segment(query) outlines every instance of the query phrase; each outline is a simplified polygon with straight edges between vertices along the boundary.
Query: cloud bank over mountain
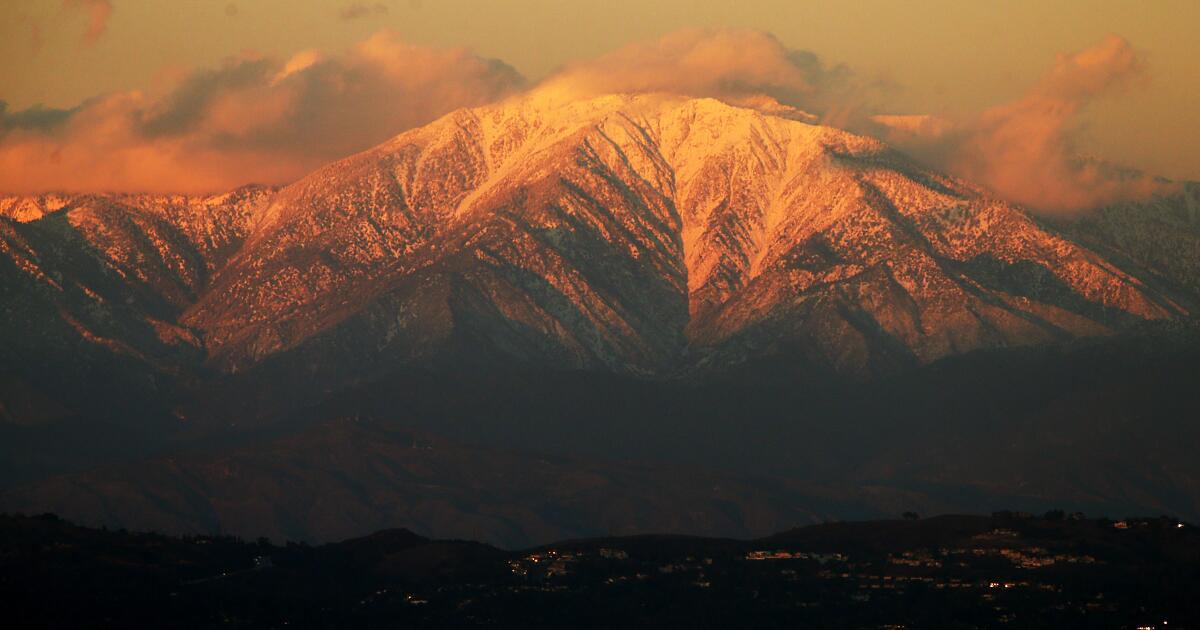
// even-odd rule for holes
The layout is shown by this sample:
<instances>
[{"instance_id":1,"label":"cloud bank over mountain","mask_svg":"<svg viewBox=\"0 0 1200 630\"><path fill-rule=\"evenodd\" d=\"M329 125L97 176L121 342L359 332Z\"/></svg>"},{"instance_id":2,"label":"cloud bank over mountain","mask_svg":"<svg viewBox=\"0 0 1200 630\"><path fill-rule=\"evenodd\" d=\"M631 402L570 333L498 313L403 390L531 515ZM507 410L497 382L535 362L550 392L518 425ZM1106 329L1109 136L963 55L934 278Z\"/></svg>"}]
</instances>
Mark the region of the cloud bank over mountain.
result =
<instances>
[{"instance_id":1,"label":"cloud bank over mountain","mask_svg":"<svg viewBox=\"0 0 1200 630\"><path fill-rule=\"evenodd\" d=\"M830 66L813 52L789 48L768 32L736 29L687 29L624 47L593 59L570 64L532 87L513 67L465 50L410 45L386 30L343 52L300 51L287 59L247 54L185 75L164 93L128 92L99 96L71 110L32 109L8 113L0 108L0 189L12 192L129 190L159 192L198 192L224 189L247 183L286 183L325 163L371 146L457 108L481 105L531 88L572 98L612 92L671 92L720 100L882 137L933 166L985 186L1001 196L1045 213L1073 212L1161 191L1161 183L1080 158L1073 142L1080 132L1080 115L1087 106L1145 76L1145 65L1128 41L1113 35L1088 50L1060 55L1046 75L1023 96L960 121L917 116L871 116L889 112L884 94L843 66Z\"/></svg>"},{"instance_id":2,"label":"cloud bank over mountain","mask_svg":"<svg viewBox=\"0 0 1200 630\"><path fill-rule=\"evenodd\" d=\"M1074 140L1079 130L1081 112L1093 101L1118 92L1145 75L1145 66L1129 42L1113 34L1095 46L1070 54L1060 54L1051 69L1019 99L989 108L970 121L948 121L929 118L891 117L876 119L889 128L884 137L940 168L987 187L1010 200L1042 212L1055 213L1076 212L1119 201L1145 197L1164 189L1164 185L1148 177L1124 172L1113 166L1082 159L1076 150Z\"/></svg>"},{"instance_id":3,"label":"cloud bank over mountain","mask_svg":"<svg viewBox=\"0 0 1200 630\"><path fill-rule=\"evenodd\" d=\"M852 73L844 66L829 67L813 52L788 48L771 34L758 31L731 29L686 29L654 40L632 44L594 59L569 65L545 81L543 87L588 95L615 93L667 92L697 97L711 97L734 102L765 96L787 105L807 111L823 111L831 109L848 93L852 84Z\"/></svg>"},{"instance_id":4,"label":"cloud bank over mountain","mask_svg":"<svg viewBox=\"0 0 1200 630\"><path fill-rule=\"evenodd\" d=\"M500 61L482 58L464 49L412 46L386 30L337 55L305 50L286 59L248 54L224 61L219 67L189 72L162 95L133 90L96 97L69 111L40 108L0 114L0 189L16 193L45 190L88 191L208 192L248 183L283 183L294 179L324 163L367 148L392 135L427 122L453 109L484 104L522 88L525 79Z\"/></svg>"}]
</instances>

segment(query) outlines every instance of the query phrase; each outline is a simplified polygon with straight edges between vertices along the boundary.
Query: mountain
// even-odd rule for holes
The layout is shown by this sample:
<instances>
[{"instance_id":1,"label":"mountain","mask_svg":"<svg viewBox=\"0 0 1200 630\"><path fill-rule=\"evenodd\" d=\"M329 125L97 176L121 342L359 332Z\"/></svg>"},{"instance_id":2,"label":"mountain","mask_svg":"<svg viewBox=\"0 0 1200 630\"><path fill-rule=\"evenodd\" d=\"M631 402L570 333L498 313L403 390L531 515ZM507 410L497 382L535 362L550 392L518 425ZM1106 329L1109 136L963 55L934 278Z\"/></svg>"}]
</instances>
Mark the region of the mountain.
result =
<instances>
[{"instance_id":1,"label":"mountain","mask_svg":"<svg viewBox=\"0 0 1200 630\"><path fill-rule=\"evenodd\" d=\"M203 348L203 362L223 372L245 371L276 357L320 362L330 373L441 360L464 354L536 365L662 376L713 366L719 369L788 349L799 362L865 378L977 349L1044 343L1113 332L1144 321L1188 317L1196 301L1194 282L1175 274L1172 282L1151 282L1170 261L1109 260L1083 242L965 184L925 170L875 140L711 100L656 96L609 96L580 101L536 92L498 105L460 111L314 173L276 192L256 188L202 199L122 196L70 199L49 197L5 202L10 216L48 219L4 226L7 279L55 292L46 308L84 339L153 364L166 352L163 344ZM132 321L106 311L104 323L79 318L80 310L122 310L128 305ZM61 292L77 288L85 305L63 309ZM83 240L68 247L72 260L56 260L46 249L62 248L69 236ZM89 277L99 267L108 278Z\"/></svg>"},{"instance_id":2,"label":"mountain","mask_svg":"<svg viewBox=\"0 0 1200 630\"><path fill-rule=\"evenodd\" d=\"M378 421L341 419L287 437L218 452L192 452L49 480L6 493L2 509L34 515L53 505L67 518L112 528L142 527L158 531L200 534L224 533L254 538L264 535L276 540L331 541L403 523L422 533L484 541L518 548L563 538L670 531L744 536L767 533L802 522L813 522L834 509L814 510L851 501L833 499L828 489L766 476L723 475L692 467L619 463L544 453L482 448ZM880 510L862 510L871 514L887 514Z\"/></svg>"},{"instance_id":3,"label":"mountain","mask_svg":"<svg viewBox=\"0 0 1200 630\"><path fill-rule=\"evenodd\" d=\"M214 364L235 371L287 353L343 360L426 361L449 352L487 352L537 365L663 375L702 364L726 366L788 345L804 360L841 372L870 375L974 350L1109 333L1139 321L1184 317L1189 313L1176 291L1153 286L1021 212L965 185L924 170L874 140L712 101L654 97L611 97L562 103L541 95L480 110L465 110L312 174L277 194L248 243L180 320L203 335Z\"/></svg>"},{"instance_id":4,"label":"mountain","mask_svg":"<svg viewBox=\"0 0 1200 630\"><path fill-rule=\"evenodd\" d=\"M225 194L202 197L113 194L103 195L47 196L0 204L4 208L42 208L48 213L10 212L25 222L0 219L0 340L5 351L0 359L0 418L16 424L37 424L71 415L83 408L93 413L135 397L144 403L178 379L191 367L203 364L204 340L179 323L179 317L209 286L211 277L240 249L251 228L251 219L274 191L265 188L249 187Z\"/></svg>"},{"instance_id":5,"label":"mountain","mask_svg":"<svg viewBox=\"0 0 1200 630\"><path fill-rule=\"evenodd\" d=\"M872 138L721 101L652 94L579 98L544 88L494 105L459 111L277 189L251 186L215 196L51 195L0 198L0 506L62 511L90 522L153 523L186 532L230 529L322 539L404 524L437 535L454 519L482 523L478 538L537 541L593 521L686 527L650 507L659 501L721 515L689 526L738 535L797 519L890 513L914 503L948 509L988 507L990 499L1196 513L1200 474L1176 446L1192 434L1195 317L1200 301L1200 187L1186 183L1169 195L1068 220L1038 218L967 183L929 170ZM452 439L447 455L420 464L454 483L433 491L393 463L412 455L394 437L411 430ZM492 485L533 457L564 456L571 462L509 490ZM322 487L357 511L352 518L313 503L305 487ZM548 505L556 475L589 481ZM658 466L687 466L686 484ZM744 502L710 489L744 487ZM1071 437L1101 426L1094 440ZM366 417L370 430L345 422ZM230 482L228 470L254 483Z\"/></svg>"},{"instance_id":6,"label":"mountain","mask_svg":"<svg viewBox=\"0 0 1200 630\"><path fill-rule=\"evenodd\" d=\"M1200 183L1190 182L1181 185L1171 194L1140 202L1128 202L1111 205L1069 221L1060 222L1060 227L1075 239L1131 271L1147 282L1167 287L1177 295L1200 296ZM1196 311L1195 302L1189 304L1190 313Z\"/></svg>"},{"instance_id":7,"label":"mountain","mask_svg":"<svg viewBox=\"0 0 1200 630\"><path fill-rule=\"evenodd\" d=\"M1194 334L1086 341L1073 348L1030 348L970 354L876 381L799 386L766 370L720 380L664 383L588 372L431 372L394 374L384 381L344 392L275 424L280 428L37 480L0 490L0 510L33 514L52 511L86 525L320 542L400 525L426 535L464 537L515 548L563 538L672 532L712 536L760 536L785 527L834 519L886 518L908 511L984 513L1003 508L1039 513L1055 508L1097 515L1172 514L1192 521L1200 517L1200 464L1190 450L1200 437L1200 389L1200 339ZM55 426L60 436L73 427Z\"/></svg>"}]
</instances>

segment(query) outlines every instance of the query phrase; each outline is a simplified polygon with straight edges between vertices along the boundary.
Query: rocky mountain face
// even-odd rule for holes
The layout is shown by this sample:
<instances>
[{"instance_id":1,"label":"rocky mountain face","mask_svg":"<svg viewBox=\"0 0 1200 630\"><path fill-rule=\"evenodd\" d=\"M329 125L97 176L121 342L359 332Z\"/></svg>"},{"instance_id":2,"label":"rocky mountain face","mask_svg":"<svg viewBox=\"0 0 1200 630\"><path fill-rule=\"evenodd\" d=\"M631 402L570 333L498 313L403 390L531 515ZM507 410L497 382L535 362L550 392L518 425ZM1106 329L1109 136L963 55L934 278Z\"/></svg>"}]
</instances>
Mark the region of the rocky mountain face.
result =
<instances>
[{"instance_id":1,"label":"rocky mountain face","mask_svg":"<svg viewBox=\"0 0 1200 630\"><path fill-rule=\"evenodd\" d=\"M1200 183L1191 182L1181 185L1172 194L1139 203L1122 203L1104 208L1071 221L1061 221L1058 227L1075 239L1143 279L1183 299L1195 299L1200 293ZM1198 307L1194 301L1188 304L1188 312L1195 313Z\"/></svg>"},{"instance_id":2,"label":"rocky mountain face","mask_svg":"<svg viewBox=\"0 0 1200 630\"><path fill-rule=\"evenodd\" d=\"M206 338L213 363L232 371L301 347L306 352L427 359L453 346L488 350L514 360L559 367L665 374L703 364L725 366L788 345L806 360L840 372L869 375L976 349L1038 343L1111 332L1139 321L1183 317L1190 313L1175 287L1152 286L1118 264L969 186L923 170L874 140L711 101L650 97L611 97L559 104L549 95L462 112L315 173L278 193L246 246L181 320Z\"/></svg>"},{"instance_id":3,"label":"rocky mountain face","mask_svg":"<svg viewBox=\"0 0 1200 630\"><path fill-rule=\"evenodd\" d=\"M728 366L784 351L823 369L861 376L884 373L977 349L1044 343L1117 331L1142 321L1189 317L1196 303L1194 238L1171 229L1171 221L1193 221L1195 189L1185 191L1183 204L1166 199L1131 212L1118 208L1077 229L1054 229L966 184L923 169L875 140L704 99L610 96L579 102L536 91L518 100L453 114L321 170L278 192L255 188L207 198L129 196L43 197L3 201L4 214L27 223L2 223L8 328L44 327L43 317L90 343L153 363L173 345L201 352L205 363L227 373L245 370L274 357L295 356L336 366L415 363L458 353L557 368L594 369L660 376ZM1166 236L1176 252L1149 246ZM40 309L28 313L33 292Z\"/></svg>"},{"instance_id":4,"label":"rocky mountain face","mask_svg":"<svg viewBox=\"0 0 1200 630\"><path fill-rule=\"evenodd\" d=\"M79 455L120 448L140 456L226 435L231 426L264 426L318 404L306 417L318 424L353 415L380 386L370 417L461 434L467 444L484 432L511 448L513 428L532 416L548 423L527 433L544 451L578 438L548 439L579 414L580 400L594 399L592 444L617 444L608 431L620 417L632 441L681 406L660 400L651 412L613 403L645 385L594 386L596 376L692 387L735 380L740 386L807 387L833 380L866 384L919 372L951 358L1190 327L1200 306L1200 186L1183 185L1172 195L1067 221L1041 220L969 184L928 170L873 139L714 100L651 95L575 99L543 89L499 104L457 112L277 189L254 187L203 197L120 194L0 198L0 443L0 479L31 474L27 460L58 458L38 470L80 469ZM754 390L738 389L733 403L715 395L655 439L664 452L690 432L726 436L719 446L759 453L783 425L808 427L793 442L814 441L802 455L784 451L775 462L802 477L820 473L843 483L852 471L912 471L903 484L951 483L942 469L888 454L847 468L795 468L790 460L821 461L835 442L850 453L862 442L808 429L850 426L864 418L892 418L901 433L927 418L893 418L886 406L849 413L833 402L815 413L806 398L769 397L755 409L766 424L751 436L729 433ZM151 507L162 523L210 524L222 478L220 459L195 458L183 469L168 459L152 465L183 480L169 494L137 484L61 480L13 494L22 506L113 505L112 492L131 492L129 524ZM546 374L585 373L592 387L543 395L563 404L536 410L538 395L502 403L501 389L481 406L447 412L457 401L497 369ZM996 455L994 476L972 480L972 492L1018 488L1029 481L1007 463L1037 459L1026 452ZM1097 504L1194 507L1193 500L1134 499L1124 476L1094 492ZM283 440L279 461L322 461L321 438ZM401 492L391 516L369 511L345 528L399 525L392 516L422 511ZM478 513L479 484L464 477L449 513ZM963 402L931 417L948 424L990 415ZM971 451L947 442L928 461L969 461ZM918 403L900 396L897 407L932 410L939 390L926 388ZM362 473L395 496L398 470ZM293 527L303 535L321 535L325 510ZM1196 497L1190 469L1170 482L1180 496ZM448 375L415 394L414 370ZM770 519L840 512L777 507ZM332 473L321 481L350 494L363 487ZM248 518L270 532L291 532L277 517ZM338 430L341 442L371 441L358 430ZM291 464L249 476L277 480ZM1012 374L990 368L975 373L1005 382ZM791 506L795 491L760 503ZM586 521L596 513L576 506L562 509ZM727 501L696 490L660 492ZM227 523L241 519L232 508L215 508ZM1035 427L1042 408L1019 413ZM1081 457L1080 472L1107 456ZM258 457L229 459L249 471ZM131 437L139 430L153 437L145 447ZM1138 461L1136 478L1157 474ZM914 497L906 485L886 496ZM618 492L588 505L622 501ZM1092 496L1069 484L1065 495ZM1124 416L1111 421L1129 435ZM963 506L931 497L930 505Z\"/></svg>"},{"instance_id":5,"label":"rocky mountain face","mask_svg":"<svg viewBox=\"0 0 1200 630\"><path fill-rule=\"evenodd\" d=\"M19 221L0 220L0 344L5 348L0 363L0 415L18 423L37 423L69 414L71 406L102 408L107 401L150 393L204 360L204 340L179 322L179 316L205 292L213 276L241 246L250 230L255 213L273 193L268 189L251 187L212 197L129 195L44 196L0 205Z\"/></svg>"}]
</instances>

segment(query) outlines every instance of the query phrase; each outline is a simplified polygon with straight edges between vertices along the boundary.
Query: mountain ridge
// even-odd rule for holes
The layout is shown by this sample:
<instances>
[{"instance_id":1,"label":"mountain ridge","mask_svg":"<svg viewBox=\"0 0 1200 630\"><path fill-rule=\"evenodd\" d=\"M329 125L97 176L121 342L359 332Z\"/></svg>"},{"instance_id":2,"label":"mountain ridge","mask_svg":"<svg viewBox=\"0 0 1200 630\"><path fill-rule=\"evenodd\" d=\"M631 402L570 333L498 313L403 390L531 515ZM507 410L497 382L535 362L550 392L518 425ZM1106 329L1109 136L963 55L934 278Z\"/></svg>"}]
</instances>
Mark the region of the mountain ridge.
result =
<instances>
[{"instance_id":1,"label":"mountain ridge","mask_svg":"<svg viewBox=\"0 0 1200 630\"><path fill-rule=\"evenodd\" d=\"M1040 221L968 184L927 170L876 140L716 101L664 95L608 95L579 101L551 90L537 90L498 104L457 111L276 190L251 187L208 197L133 195L48 195L0 200L0 211L19 222L0 226L16 280L51 286L47 310L80 336L139 359L163 354L157 346L184 343L220 372L237 372L301 347L419 365L454 347L485 346L505 361L663 376L739 363L785 345L826 370L868 377L975 349L1055 342L1072 337L1112 334L1141 320L1191 319L1199 288L1186 279L1187 260L1122 256L1118 265L1094 251L1174 212L1195 206L1193 187L1179 199L1126 207L1139 221L1097 236L1099 220L1077 226ZM29 237L63 216L93 264L149 296L131 299L125 286L105 291L69 262L48 260ZM153 327L159 343L129 342L130 333L92 325L86 313L114 309L112 297L132 307L130 327ZM83 306L63 305L55 273L78 285ZM1183 250L1196 242L1195 230L1174 236Z\"/></svg>"},{"instance_id":2,"label":"mountain ridge","mask_svg":"<svg viewBox=\"0 0 1200 630\"><path fill-rule=\"evenodd\" d=\"M494 510L524 514L521 527L495 520L463 461L462 486L429 492L393 466L407 451L388 452L370 432L321 430L335 420L368 416L396 430L418 427L522 462L506 450L591 455L601 460L682 458L697 470L776 471L790 483L824 479L858 498L841 513L922 497L935 506L976 506L988 496L1195 512L1195 471L1170 444L1155 447L1167 465L1122 450L1147 434L1189 436L1188 354L1195 346L1195 309L1200 308L1200 185L1184 185L1172 196L1108 208L1072 221L1036 217L965 182L930 171L876 140L713 100L660 95L619 95L580 100L538 91L499 104L459 111L277 189L253 186L211 196L111 194L0 199L0 393L0 495L8 505L95 508L187 527L246 521L266 531L319 531L340 519L281 489L274 505L258 505L221 474L220 454L272 488L307 462L322 462L311 481L358 501L362 486L325 461L328 435L382 467L359 470L398 511L424 495L432 512L410 511L408 524L452 508L508 533L549 520L544 502L519 493ZM660 495L690 496L733 529L773 514L816 513L824 492L779 490L734 519L727 498L686 486ZM641 471L607 487L588 474L579 495L567 494L557 517L633 508L621 487L676 488ZM340 533L397 523L367 500ZM1138 366L1091 381L1077 375L1107 364ZM139 482L147 471L179 482L170 490ZM278 452L260 467L250 447L265 442ZM188 456L189 473L174 459L206 444L215 456ZM1064 434L1085 426L1105 431L1090 442ZM890 444L863 449L884 434Z\"/></svg>"}]
</instances>

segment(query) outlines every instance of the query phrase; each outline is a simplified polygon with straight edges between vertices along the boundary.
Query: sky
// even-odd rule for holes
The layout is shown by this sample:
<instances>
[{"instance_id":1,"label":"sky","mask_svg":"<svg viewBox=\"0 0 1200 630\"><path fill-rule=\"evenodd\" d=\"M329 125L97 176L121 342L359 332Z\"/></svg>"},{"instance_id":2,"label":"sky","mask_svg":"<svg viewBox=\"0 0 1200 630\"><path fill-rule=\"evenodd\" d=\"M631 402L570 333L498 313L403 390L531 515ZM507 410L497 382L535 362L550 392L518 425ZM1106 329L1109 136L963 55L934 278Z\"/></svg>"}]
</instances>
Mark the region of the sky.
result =
<instances>
[{"instance_id":1,"label":"sky","mask_svg":"<svg viewBox=\"0 0 1200 630\"><path fill-rule=\"evenodd\" d=\"M1094 158L1176 179L1200 179L1200 37L1200 2L1087 0L972 2L934 0L784 1L618 0L587 2L532 0L177 0L28 0L0 4L0 137L0 186L34 189L175 186L186 167L188 189L220 188L237 172L280 181L454 109L501 98L558 75L607 76L606 87L631 87L616 79L643 70L637 60L651 56L665 75L681 57L703 76L714 64L722 68L708 84L683 86L699 93L741 81L737 73L748 73L774 96L819 110L826 122L853 125L845 110L860 119L869 114L930 114L953 123L949 132L914 138L882 129L888 140L958 174L969 175L1021 202L1073 207L1090 204L1097 195L1045 191L1054 177L1097 177L1056 171L1067 159ZM770 75L759 63L780 63L760 33L771 37L795 66ZM1057 160L1047 170L1012 169L1016 159ZM113 155L109 169L87 169L97 155ZM1034 190L1021 182L1037 172L1049 173ZM987 163L980 152L1006 156L1006 167ZM1013 144L1013 134L1041 136ZM1104 67L1099 76L1089 69L1095 59Z\"/></svg>"}]
</instances>

